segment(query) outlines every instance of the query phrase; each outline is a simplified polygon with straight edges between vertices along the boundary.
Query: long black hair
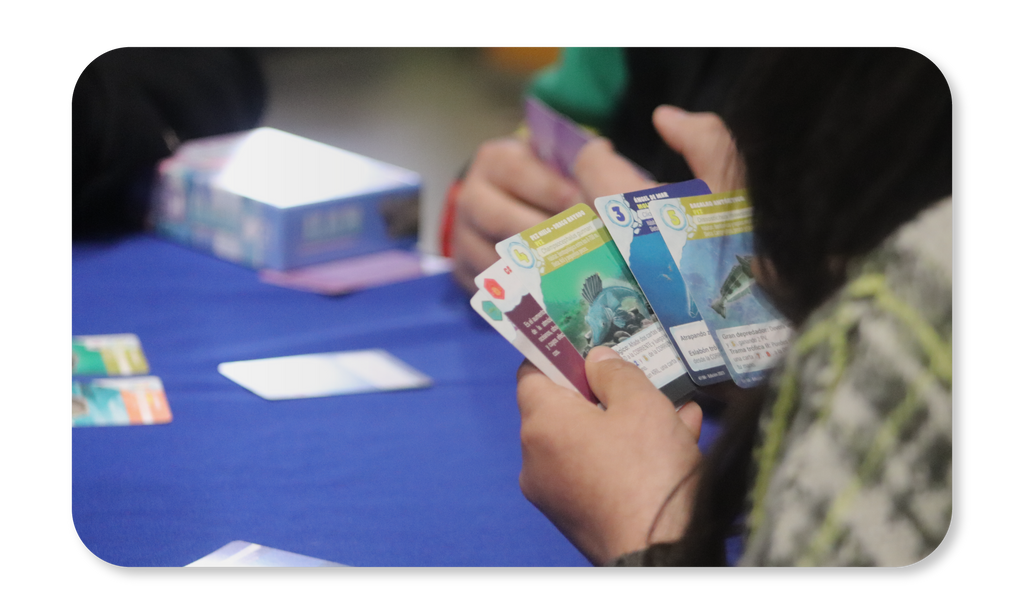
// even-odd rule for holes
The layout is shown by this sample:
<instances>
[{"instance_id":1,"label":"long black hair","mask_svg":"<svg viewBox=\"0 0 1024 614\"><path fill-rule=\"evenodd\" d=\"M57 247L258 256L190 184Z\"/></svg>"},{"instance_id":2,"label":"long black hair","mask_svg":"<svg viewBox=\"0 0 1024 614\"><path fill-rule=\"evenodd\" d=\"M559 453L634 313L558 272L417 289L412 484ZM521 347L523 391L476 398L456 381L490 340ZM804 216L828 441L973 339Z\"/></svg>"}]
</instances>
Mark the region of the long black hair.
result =
<instances>
[{"instance_id":1,"label":"long black hair","mask_svg":"<svg viewBox=\"0 0 1024 614\"><path fill-rule=\"evenodd\" d=\"M910 49L778 49L758 51L738 83L723 117L733 136L743 164L747 188L754 210L755 251L772 264L776 283L766 289L779 307L797 326L845 282L845 264L877 247L884 239L931 204L952 193L952 106L949 86L939 69L928 59ZM724 433L704 461L690 525L680 543L652 547L645 556L649 564L725 565L724 544L744 512L758 422L767 391L755 390L726 410Z\"/></svg>"}]
</instances>

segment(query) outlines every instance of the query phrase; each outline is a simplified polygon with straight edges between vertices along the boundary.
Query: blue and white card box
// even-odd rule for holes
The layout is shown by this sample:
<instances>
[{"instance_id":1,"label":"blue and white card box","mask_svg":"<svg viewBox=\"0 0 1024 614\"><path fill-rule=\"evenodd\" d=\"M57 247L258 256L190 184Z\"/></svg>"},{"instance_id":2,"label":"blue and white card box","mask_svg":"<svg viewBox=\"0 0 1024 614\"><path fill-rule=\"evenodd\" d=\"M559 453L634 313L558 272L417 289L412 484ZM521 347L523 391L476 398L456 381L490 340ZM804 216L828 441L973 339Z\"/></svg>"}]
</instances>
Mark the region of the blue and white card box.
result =
<instances>
[{"instance_id":1,"label":"blue and white card box","mask_svg":"<svg viewBox=\"0 0 1024 614\"><path fill-rule=\"evenodd\" d=\"M385 213L417 205L422 181L417 173L273 128L260 128L250 131L186 142L170 157L160 162L153 196L152 227L160 235L236 263L255 268L288 269L388 249L395 245L387 230Z\"/></svg>"}]
</instances>

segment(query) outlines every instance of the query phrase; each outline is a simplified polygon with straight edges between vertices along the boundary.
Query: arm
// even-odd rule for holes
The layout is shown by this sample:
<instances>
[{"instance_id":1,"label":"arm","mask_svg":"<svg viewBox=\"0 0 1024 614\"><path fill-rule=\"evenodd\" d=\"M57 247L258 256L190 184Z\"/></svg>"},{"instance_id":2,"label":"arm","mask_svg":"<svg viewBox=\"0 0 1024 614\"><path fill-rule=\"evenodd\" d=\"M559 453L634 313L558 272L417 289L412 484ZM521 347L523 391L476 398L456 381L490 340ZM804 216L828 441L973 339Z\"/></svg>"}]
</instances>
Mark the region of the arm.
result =
<instances>
[{"instance_id":1,"label":"arm","mask_svg":"<svg viewBox=\"0 0 1024 614\"><path fill-rule=\"evenodd\" d=\"M518 395L522 421L521 436L524 462L519 481L525 496L542 511L591 562L602 563L660 542L673 542L682 537L688 523L698 482L699 452L696 446L703 414L694 402L675 412L672 405L637 368L609 349L595 348L586 359L587 378L606 411L586 401L579 394L556 385L527 363L520 369ZM714 191L727 190L739 175L734 148L722 121L712 114L691 114L663 107L656 112L654 122L664 139L684 155L697 176L705 180ZM582 148L574 172L587 201L599 196L638 189L650 185L629 162L614 152L609 142L599 138Z\"/></svg>"},{"instance_id":2,"label":"arm","mask_svg":"<svg viewBox=\"0 0 1024 614\"><path fill-rule=\"evenodd\" d=\"M525 496L544 513L591 562L599 564L657 542L676 541L686 526L690 502L697 484L695 471L701 457L697 445L702 416L699 406L691 402L678 412L635 365L621 359L613 350L598 347L587 356L586 370L595 393L605 407L604 411L575 392L556 385L528 362L519 371L518 397L522 420L521 435L524 462L519 481Z\"/></svg>"}]
</instances>

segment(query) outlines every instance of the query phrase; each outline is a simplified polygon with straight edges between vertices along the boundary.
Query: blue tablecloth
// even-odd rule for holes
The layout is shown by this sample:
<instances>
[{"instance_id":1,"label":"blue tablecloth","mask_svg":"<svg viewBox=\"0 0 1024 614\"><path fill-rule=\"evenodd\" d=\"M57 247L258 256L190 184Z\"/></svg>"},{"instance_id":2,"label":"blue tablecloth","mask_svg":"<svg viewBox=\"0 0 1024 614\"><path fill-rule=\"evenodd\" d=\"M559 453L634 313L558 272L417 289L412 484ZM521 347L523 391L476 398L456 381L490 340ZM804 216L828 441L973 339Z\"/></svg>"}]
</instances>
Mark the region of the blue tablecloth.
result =
<instances>
[{"instance_id":1,"label":"blue tablecloth","mask_svg":"<svg viewBox=\"0 0 1024 614\"><path fill-rule=\"evenodd\" d=\"M519 492L519 420L515 400L515 371L522 357L470 309L467 295L445 274L338 297L323 297L259 283L255 272L147 235L105 243L78 243L73 246L73 334L137 333L154 374L162 378L174 420L168 425L73 428L73 519L82 542L99 558L120 566L182 566L234 540L242 540L353 566L576 566L588 563ZM429 389L288 401L266 401L219 375L217 365L224 361L381 347L435 379ZM702 447L718 430L709 422L702 437Z\"/></svg>"}]
</instances>

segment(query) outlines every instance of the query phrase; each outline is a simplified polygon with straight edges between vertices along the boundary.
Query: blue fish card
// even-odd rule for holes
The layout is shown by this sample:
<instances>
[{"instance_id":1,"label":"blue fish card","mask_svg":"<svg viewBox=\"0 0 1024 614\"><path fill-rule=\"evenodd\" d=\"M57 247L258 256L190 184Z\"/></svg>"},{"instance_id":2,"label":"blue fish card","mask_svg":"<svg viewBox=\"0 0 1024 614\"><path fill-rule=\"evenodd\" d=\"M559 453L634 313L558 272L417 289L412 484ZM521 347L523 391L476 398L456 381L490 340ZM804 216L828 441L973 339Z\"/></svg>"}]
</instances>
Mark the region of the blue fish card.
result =
<instances>
[{"instance_id":1,"label":"blue fish card","mask_svg":"<svg viewBox=\"0 0 1024 614\"><path fill-rule=\"evenodd\" d=\"M682 358L692 380L698 385L708 385L730 380L730 376L720 352L682 278L677 265L660 233L660 229L649 207L651 200L706 195L711 192L702 180L696 180L660 186L640 191L597 198L595 208L627 264Z\"/></svg>"},{"instance_id":2,"label":"blue fish card","mask_svg":"<svg viewBox=\"0 0 1024 614\"><path fill-rule=\"evenodd\" d=\"M495 245L499 255L514 264L515 273L525 287L584 358L594 346L608 346L639 367L653 384L678 406L691 398L695 387L675 349L600 219L588 205L579 204Z\"/></svg>"},{"instance_id":3,"label":"blue fish card","mask_svg":"<svg viewBox=\"0 0 1024 614\"><path fill-rule=\"evenodd\" d=\"M723 357L731 377L740 387L747 388L760 384L787 349L791 330L788 323L769 302L755 282L752 269L754 256L752 230L752 209L744 189L720 194L651 200L649 208L661 231L661 236L675 261L688 290Z\"/></svg>"}]
</instances>

